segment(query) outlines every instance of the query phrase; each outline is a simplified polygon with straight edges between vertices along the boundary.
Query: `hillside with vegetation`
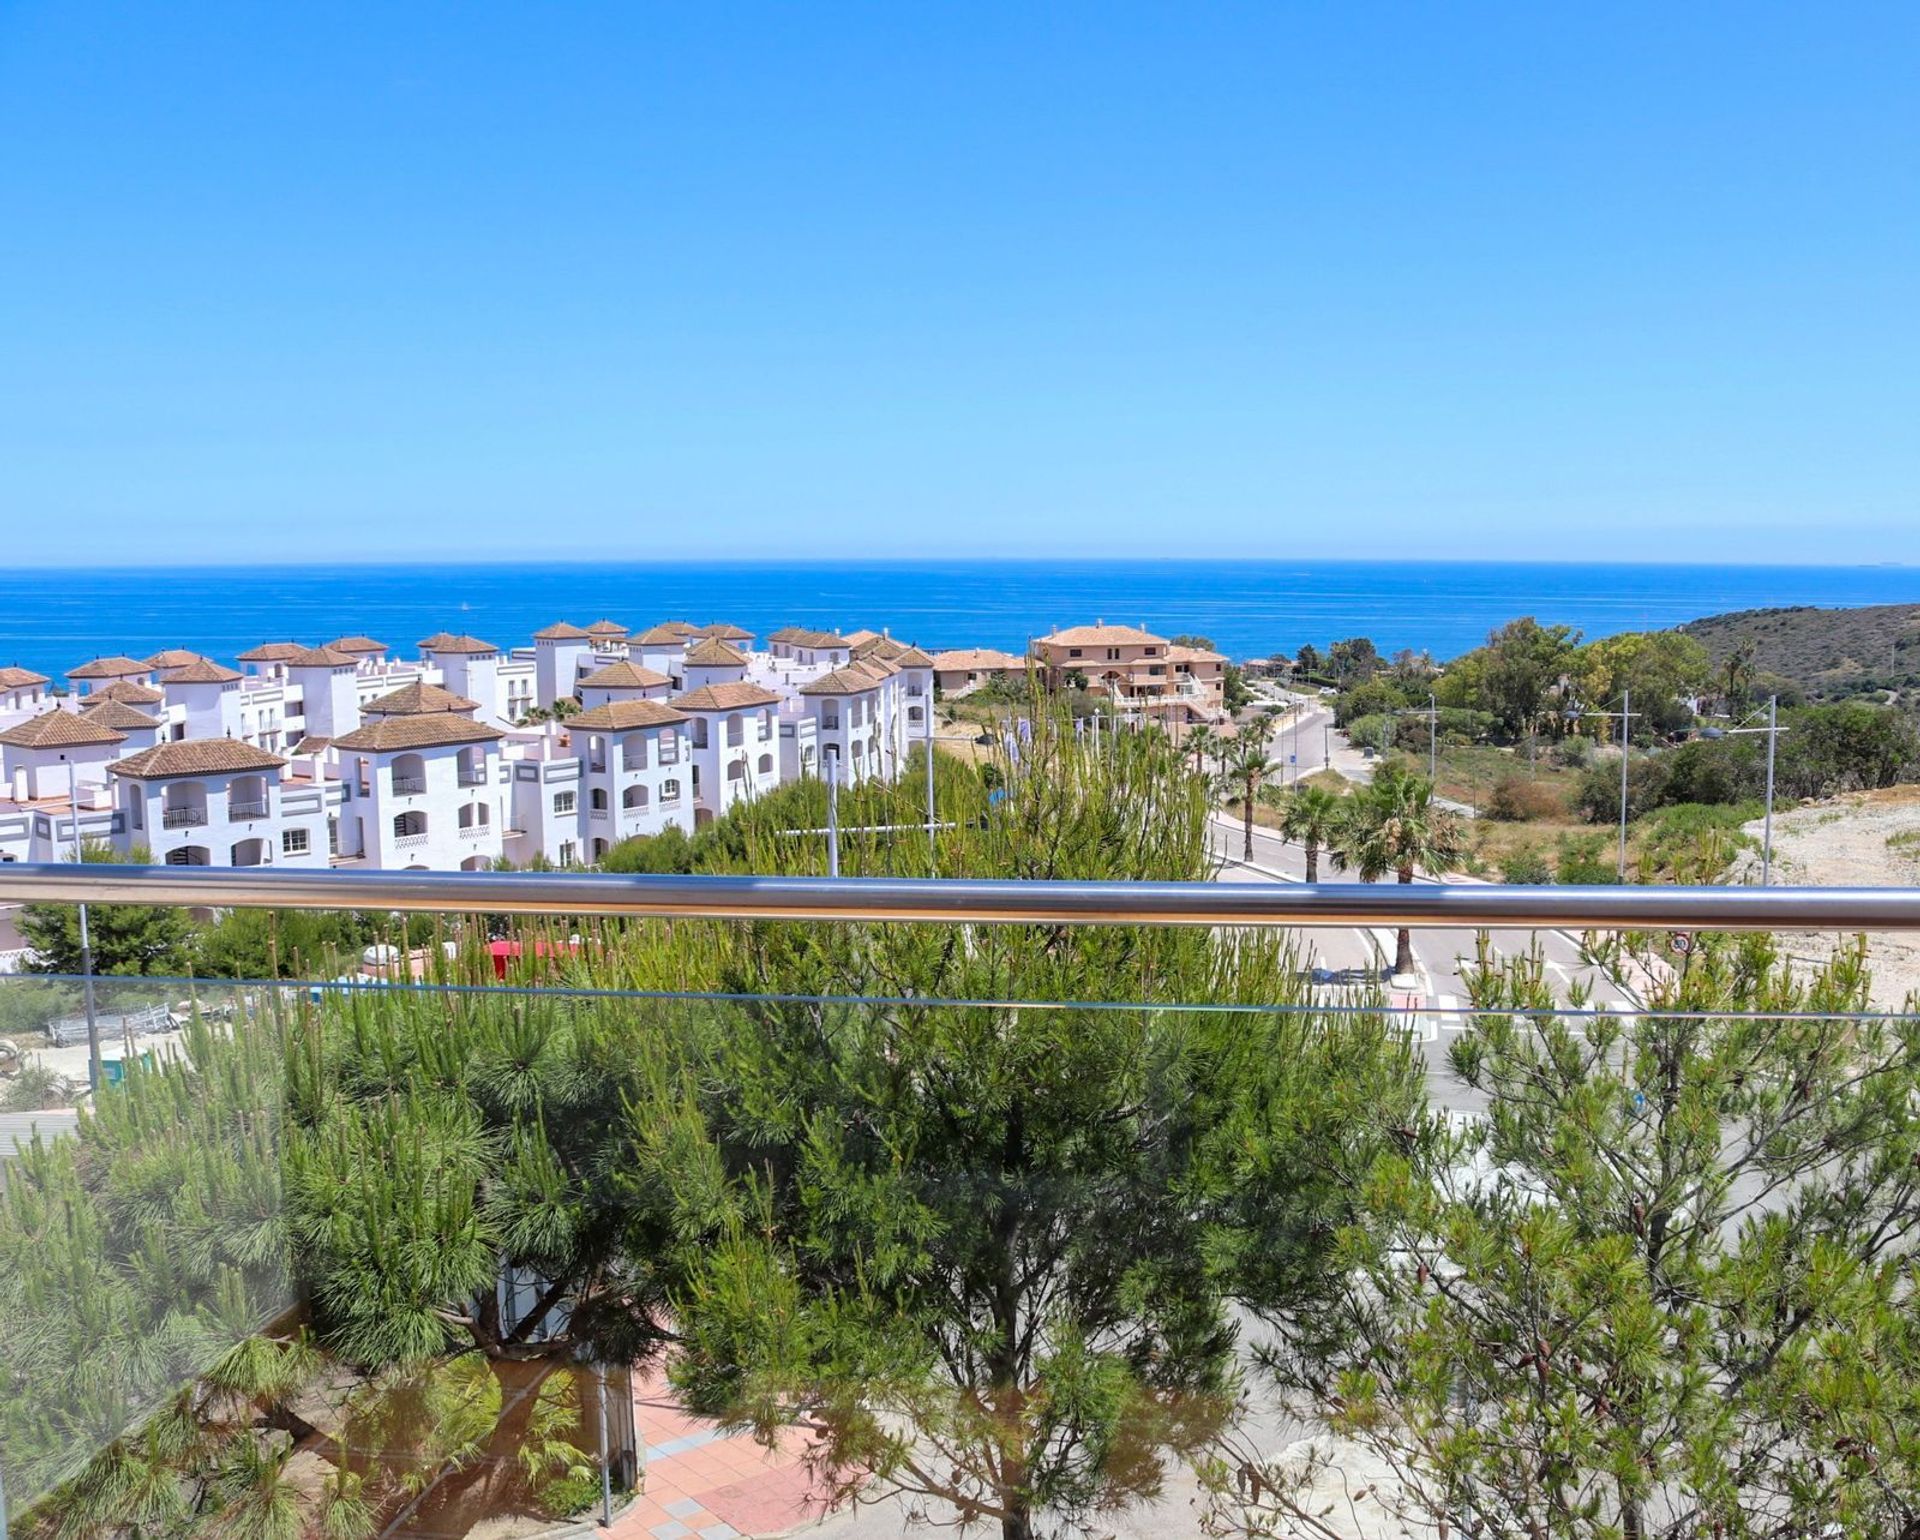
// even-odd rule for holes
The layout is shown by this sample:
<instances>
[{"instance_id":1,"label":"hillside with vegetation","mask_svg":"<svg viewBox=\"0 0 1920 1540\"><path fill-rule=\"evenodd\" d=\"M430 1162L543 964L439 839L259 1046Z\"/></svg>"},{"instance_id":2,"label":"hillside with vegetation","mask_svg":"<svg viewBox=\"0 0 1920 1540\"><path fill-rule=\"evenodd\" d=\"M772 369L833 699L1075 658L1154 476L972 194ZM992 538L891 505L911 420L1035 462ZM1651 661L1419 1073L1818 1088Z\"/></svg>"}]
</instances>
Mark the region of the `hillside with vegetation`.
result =
<instances>
[{"instance_id":1,"label":"hillside with vegetation","mask_svg":"<svg viewBox=\"0 0 1920 1540\"><path fill-rule=\"evenodd\" d=\"M1770 686L1765 693L1800 694L1814 701L1893 692L1910 698L1920 695L1920 603L1848 608L1793 607L1750 610L1706 617L1677 628L1702 646L1718 672L1733 671ZM1791 689L1771 685L1774 680L1790 682Z\"/></svg>"}]
</instances>

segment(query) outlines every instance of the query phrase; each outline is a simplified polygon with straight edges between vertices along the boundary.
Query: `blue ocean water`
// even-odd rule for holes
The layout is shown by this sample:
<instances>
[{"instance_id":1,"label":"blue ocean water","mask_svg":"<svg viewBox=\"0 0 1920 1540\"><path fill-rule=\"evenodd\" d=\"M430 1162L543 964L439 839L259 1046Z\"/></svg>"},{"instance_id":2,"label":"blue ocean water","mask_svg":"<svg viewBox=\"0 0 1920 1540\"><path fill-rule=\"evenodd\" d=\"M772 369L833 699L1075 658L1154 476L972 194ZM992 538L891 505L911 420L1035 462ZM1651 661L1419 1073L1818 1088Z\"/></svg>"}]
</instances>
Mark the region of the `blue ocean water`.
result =
<instances>
[{"instance_id":1,"label":"blue ocean water","mask_svg":"<svg viewBox=\"0 0 1920 1540\"><path fill-rule=\"evenodd\" d=\"M525 644L534 630L561 618L584 624L606 616L639 628L667 619L728 620L762 633L782 625L881 629L930 649L986 645L1019 652L1031 635L1095 619L1205 635L1236 659L1367 634L1386 652L1408 645L1446 659L1478 644L1490 629L1519 614L1574 625L1589 637L1655 627L1726 610L1793 604L1831 606L1920 601L1920 569L1900 567L1691 566L1360 561L1020 561L746 563L742 562L38 569L5 573L0 606L0 659L56 676L92 656L185 647L224 659L266 640L320 641L365 632L408 652L419 638L442 629L476 634L505 648Z\"/></svg>"}]
</instances>

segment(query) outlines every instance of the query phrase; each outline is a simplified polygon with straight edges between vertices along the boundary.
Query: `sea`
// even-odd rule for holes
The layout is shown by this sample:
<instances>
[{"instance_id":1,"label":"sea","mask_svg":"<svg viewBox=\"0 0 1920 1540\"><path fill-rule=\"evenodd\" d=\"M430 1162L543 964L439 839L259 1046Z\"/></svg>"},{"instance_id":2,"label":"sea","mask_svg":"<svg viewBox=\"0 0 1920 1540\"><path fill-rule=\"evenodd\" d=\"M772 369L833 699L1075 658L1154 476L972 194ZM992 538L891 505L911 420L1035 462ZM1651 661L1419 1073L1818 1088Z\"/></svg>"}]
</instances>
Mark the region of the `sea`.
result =
<instances>
[{"instance_id":1,"label":"sea","mask_svg":"<svg viewBox=\"0 0 1920 1540\"><path fill-rule=\"evenodd\" d=\"M1587 638L1670 625L1724 611L1789 605L1846 606L1920 601L1920 568L1903 566L1778 566L1212 559L585 563L38 568L0 573L0 660L57 677L90 657L183 647L224 660L266 640L320 641L366 633L407 654L421 637L443 630L472 634L510 650L553 621L613 619L638 629L669 619L734 622L760 635L780 626L880 630L925 648L993 647L1016 652L1049 629L1098 620L1207 637L1228 656L1245 660L1364 634L1388 655L1405 646L1445 660L1478 645L1493 628L1519 615L1572 626Z\"/></svg>"}]
</instances>

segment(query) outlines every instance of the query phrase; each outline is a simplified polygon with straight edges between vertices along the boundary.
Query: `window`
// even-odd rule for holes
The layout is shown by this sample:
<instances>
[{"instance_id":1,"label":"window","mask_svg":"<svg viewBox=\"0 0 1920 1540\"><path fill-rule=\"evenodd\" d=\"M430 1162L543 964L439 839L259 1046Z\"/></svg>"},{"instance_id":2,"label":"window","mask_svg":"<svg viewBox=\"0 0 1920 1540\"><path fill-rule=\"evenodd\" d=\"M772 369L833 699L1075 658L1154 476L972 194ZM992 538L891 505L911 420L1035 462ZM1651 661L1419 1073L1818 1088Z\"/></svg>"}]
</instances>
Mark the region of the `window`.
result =
<instances>
[{"instance_id":1,"label":"window","mask_svg":"<svg viewBox=\"0 0 1920 1540\"><path fill-rule=\"evenodd\" d=\"M128 804L131 825L135 828L143 827L143 813L144 797L136 788L129 797Z\"/></svg>"},{"instance_id":2,"label":"window","mask_svg":"<svg viewBox=\"0 0 1920 1540\"><path fill-rule=\"evenodd\" d=\"M708 724L704 718L695 718L692 725L692 743L695 748L705 749L708 745Z\"/></svg>"},{"instance_id":3,"label":"window","mask_svg":"<svg viewBox=\"0 0 1920 1540\"><path fill-rule=\"evenodd\" d=\"M1069 658L1080 658L1082 655L1082 649L1076 647L1069 649Z\"/></svg>"},{"instance_id":4,"label":"window","mask_svg":"<svg viewBox=\"0 0 1920 1540\"><path fill-rule=\"evenodd\" d=\"M208 852L205 847L190 845L174 848L167 853L165 860L167 865L198 866L209 865Z\"/></svg>"},{"instance_id":5,"label":"window","mask_svg":"<svg viewBox=\"0 0 1920 1540\"><path fill-rule=\"evenodd\" d=\"M288 828L282 831L281 843L282 853L288 855L306 855L310 849L310 832L304 828Z\"/></svg>"},{"instance_id":6,"label":"window","mask_svg":"<svg viewBox=\"0 0 1920 1540\"><path fill-rule=\"evenodd\" d=\"M393 831L396 838L405 838L425 835L427 828L427 817L425 811L411 810L396 815L393 820Z\"/></svg>"},{"instance_id":7,"label":"window","mask_svg":"<svg viewBox=\"0 0 1920 1540\"><path fill-rule=\"evenodd\" d=\"M622 803L624 809L639 809L643 810L647 807L649 798L648 789L645 785L637 784L624 789Z\"/></svg>"},{"instance_id":8,"label":"window","mask_svg":"<svg viewBox=\"0 0 1920 1540\"><path fill-rule=\"evenodd\" d=\"M769 741L773 734L773 722L771 712L764 710L760 713L759 722L759 739L763 742Z\"/></svg>"},{"instance_id":9,"label":"window","mask_svg":"<svg viewBox=\"0 0 1920 1540\"><path fill-rule=\"evenodd\" d=\"M661 799L663 803L673 803L678 801L681 793L680 782L676 779L667 779L661 785Z\"/></svg>"},{"instance_id":10,"label":"window","mask_svg":"<svg viewBox=\"0 0 1920 1540\"><path fill-rule=\"evenodd\" d=\"M726 742L728 746L739 746L743 740L744 731L741 717L736 714L728 717L726 724Z\"/></svg>"},{"instance_id":11,"label":"window","mask_svg":"<svg viewBox=\"0 0 1920 1540\"><path fill-rule=\"evenodd\" d=\"M1119 647L1111 647L1107 649L1107 657L1109 661L1118 661L1121 655Z\"/></svg>"},{"instance_id":12,"label":"window","mask_svg":"<svg viewBox=\"0 0 1920 1540\"><path fill-rule=\"evenodd\" d=\"M562 841L559 847L558 858L559 864L564 867L570 867L577 864L577 847L575 841Z\"/></svg>"},{"instance_id":13,"label":"window","mask_svg":"<svg viewBox=\"0 0 1920 1540\"><path fill-rule=\"evenodd\" d=\"M461 807L457 816L459 828L466 830L488 827L490 814L488 805L482 802L473 802Z\"/></svg>"},{"instance_id":14,"label":"window","mask_svg":"<svg viewBox=\"0 0 1920 1540\"><path fill-rule=\"evenodd\" d=\"M679 756L679 736L671 730L663 730L658 734L656 742L657 762L663 765L677 763Z\"/></svg>"},{"instance_id":15,"label":"window","mask_svg":"<svg viewBox=\"0 0 1920 1540\"><path fill-rule=\"evenodd\" d=\"M590 790L590 809L594 811L606 811L609 804L606 790L596 786Z\"/></svg>"},{"instance_id":16,"label":"window","mask_svg":"<svg viewBox=\"0 0 1920 1540\"><path fill-rule=\"evenodd\" d=\"M328 840L330 856L338 856L340 852L340 829L338 817L329 817L328 822Z\"/></svg>"},{"instance_id":17,"label":"window","mask_svg":"<svg viewBox=\"0 0 1920 1540\"><path fill-rule=\"evenodd\" d=\"M576 794L572 791L564 791L555 794L552 801L553 812L557 815L564 815L573 813L577 807Z\"/></svg>"},{"instance_id":18,"label":"window","mask_svg":"<svg viewBox=\"0 0 1920 1540\"><path fill-rule=\"evenodd\" d=\"M773 760L770 754L762 754L759 758L757 766L757 773L763 776L770 775L773 770Z\"/></svg>"}]
</instances>

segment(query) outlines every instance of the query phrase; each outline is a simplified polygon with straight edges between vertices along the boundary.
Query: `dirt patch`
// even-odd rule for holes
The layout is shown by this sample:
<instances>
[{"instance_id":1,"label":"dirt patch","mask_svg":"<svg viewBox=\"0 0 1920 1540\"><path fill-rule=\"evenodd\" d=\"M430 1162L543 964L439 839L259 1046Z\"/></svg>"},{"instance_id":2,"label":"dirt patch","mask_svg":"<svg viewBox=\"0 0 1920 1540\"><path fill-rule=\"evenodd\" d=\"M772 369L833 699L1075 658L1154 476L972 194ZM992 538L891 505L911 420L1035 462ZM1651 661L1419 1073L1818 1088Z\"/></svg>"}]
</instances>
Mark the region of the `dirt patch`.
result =
<instances>
[{"instance_id":1,"label":"dirt patch","mask_svg":"<svg viewBox=\"0 0 1920 1540\"><path fill-rule=\"evenodd\" d=\"M1850 794L1774 814L1774 883L1815 886L1911 887L1920 882L1920 786L1900 786L1881 791ZM1920 990L1920 935L1878 934L1868 938L1875 1005L1899 1007ZM1791 933L1787 944L1794 955L1811 959L1823 956L1831 939L1817 934ZM1748 853L1736 867L1733 881L1758 882L1759 856ZM1757 820L1746 825L1744 831L1759 840L1763 824Z\"/></svg>"}]
</instances>

